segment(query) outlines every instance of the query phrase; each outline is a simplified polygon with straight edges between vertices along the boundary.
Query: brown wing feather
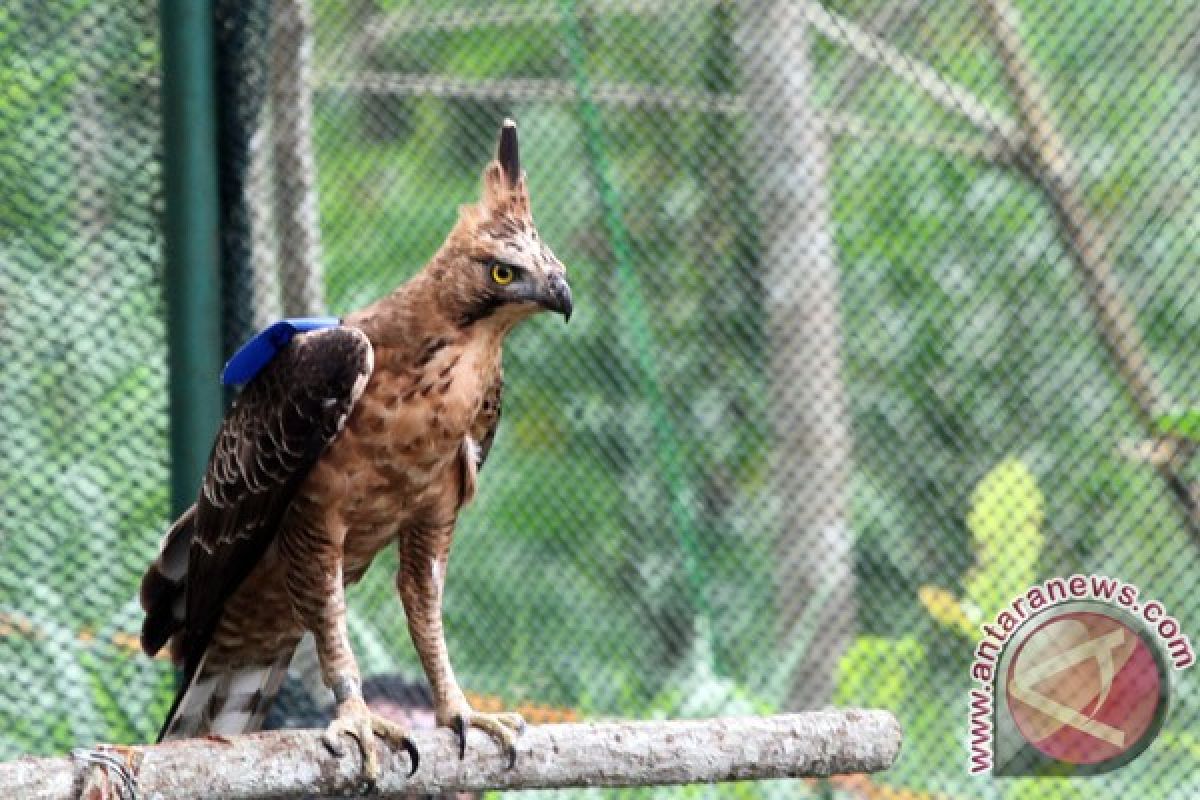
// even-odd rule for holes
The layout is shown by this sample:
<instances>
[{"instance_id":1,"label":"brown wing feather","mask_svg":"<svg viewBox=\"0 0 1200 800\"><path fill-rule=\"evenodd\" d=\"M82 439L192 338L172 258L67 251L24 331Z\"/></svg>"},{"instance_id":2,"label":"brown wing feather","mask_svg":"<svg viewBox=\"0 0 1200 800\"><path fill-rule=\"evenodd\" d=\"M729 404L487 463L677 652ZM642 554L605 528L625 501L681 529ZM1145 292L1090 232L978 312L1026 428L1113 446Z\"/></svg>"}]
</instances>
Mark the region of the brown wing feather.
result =
<instances>
[{"instance_id":1,"label":"brown wing feather","mask_svg":"<svg viewBox=\"0 0 1200 800\"><path fill-rule=\"evenodd\" d=\"M483 434L478 440L479 452L476 469L481 470L490 452L498 427L502 411L503 381L497 381L486 394L482 413L484 428Z\"/></svg>"},{"instance_id":2,"label":"brown wing feather","mask_svg":"<svg viewBox=\"0 0 1200 800\"><path fill-rule=\"evenodd\" d=\"M462 508L472 500L476 492L478 471L482 469L494 441L501 414L501 400L503 385L501 380L497 380L485 393L483 405L472 426L471 435L463 439L457 461L459 472L458 495L458 508Z\"/></svg>"},{"instance_id":3,"label":"brown wing feather","mask_svg":"<svg viewBox=\"0 0 1200 800\"><path fill-rule=\"evenodd\" d=\"M202 657L226 601L262 557L299 486L328 444L337 436L365 386L372 369L372 348L364 333L354 328L340 327L298 335L242 392L219 429L196 508L194 532L188 564L185 627L180 650L186 675L191 676Z\"/></svg>"}]
</instances>

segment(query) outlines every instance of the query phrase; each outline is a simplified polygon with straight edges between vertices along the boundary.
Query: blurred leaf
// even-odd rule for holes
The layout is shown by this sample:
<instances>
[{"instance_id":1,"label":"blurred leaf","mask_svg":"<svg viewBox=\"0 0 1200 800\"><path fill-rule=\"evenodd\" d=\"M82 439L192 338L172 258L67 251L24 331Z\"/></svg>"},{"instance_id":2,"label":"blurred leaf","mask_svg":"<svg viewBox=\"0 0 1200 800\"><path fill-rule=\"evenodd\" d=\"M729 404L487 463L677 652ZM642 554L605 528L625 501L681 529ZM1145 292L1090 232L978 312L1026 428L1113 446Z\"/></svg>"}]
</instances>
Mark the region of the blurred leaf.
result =
<instances>
[{"instance_id":1,"label":"blurred leaf","mask_svg":"<svg viewBox=\"0 0 1200 800\"><path fill-rule=\"evenodd\" d=\"M1190 409L1183 411L1166 413L1157 417L1154 422L1156 431L1160 434L1178 437L1194 442L1200 442L1200 409Z\"/></svg>"},{"instance_id":2,"label":"blurred leaf","mask_svg":"<svg viewBox=\"0 0 1200 800\"><path fill-rule=\"evenodd\" d=\"M969 638L977 636L981 619L978 608L966 606L948 590L933 586L923 586L918 591L918 598L930 615L942 626Z\"/></svg>"},{"instance_id":3,"label":"blurred leaf","mask_svg":"<svg viewBox=\"0 0 1200 800\"><path fill-rule=\"evenodd\" d=\"M887 709L897 713L914 702L911 688L924 667L926 658L924 649L914 636L904 636L896 639L868 636L858 638L840 661L838 683L834 699L835 704Z\"/></svg>"},{"instance_id":4,"label":"blurred leaf","mask_svg":"<svg viewBox=\"0 0 1200 800\"><path fill-rule=\"evenodd\" d=\"M1021 460L1010 458L997 465L978 484L972 496L972 507L966 519L975 547L976 563L964 579L965 599L979 608L984 618L990 617L1035 582L1036 566L1044 545L1041 527L1044 517L1044 498L1033 475Z\"/></svg>"},{"instance_id":5,"label":"blurred leaf","mask_svg":"<svg viewBox=\"0 0 1200 800\"><path fill-rule=\"evenodd\" d=\"M1005 800L1082 800L1093 795L1083 791L1076 781L1066 778L1048 777L1041 776L1026 778L1017 778L1007 781L1009 785L1003 796Z\"/></svg>"}]
</instances>

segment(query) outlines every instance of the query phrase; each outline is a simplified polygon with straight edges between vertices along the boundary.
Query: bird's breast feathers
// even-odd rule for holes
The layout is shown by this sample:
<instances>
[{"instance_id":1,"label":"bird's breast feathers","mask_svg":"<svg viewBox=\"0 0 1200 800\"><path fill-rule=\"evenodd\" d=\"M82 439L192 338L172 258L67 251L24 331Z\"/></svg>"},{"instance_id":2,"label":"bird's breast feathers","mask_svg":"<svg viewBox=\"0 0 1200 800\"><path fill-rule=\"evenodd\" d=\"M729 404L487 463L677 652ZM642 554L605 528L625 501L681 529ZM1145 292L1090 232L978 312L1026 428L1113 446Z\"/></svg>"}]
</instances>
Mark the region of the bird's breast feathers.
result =
<instances>
[{"instance_id":1,"label":"bird's breast feathers","mask_svg":"<svg viewBox=\"0 0 1200 800\"><path fill-rule=\"evenodd\" d=\"M487 396L501 380L499 345L479 336L473 339L442 343L424 359L376 348L374 371L340 438L332 445L326 459L332 467L346 465L350 470L345 490L352 494L400 495L411 501L452 467L467 439L479 439L478 423ZM358 502L374 502L364 496ZM365 466L370 474L361 474Z\"/></svg>"}]
</instances>

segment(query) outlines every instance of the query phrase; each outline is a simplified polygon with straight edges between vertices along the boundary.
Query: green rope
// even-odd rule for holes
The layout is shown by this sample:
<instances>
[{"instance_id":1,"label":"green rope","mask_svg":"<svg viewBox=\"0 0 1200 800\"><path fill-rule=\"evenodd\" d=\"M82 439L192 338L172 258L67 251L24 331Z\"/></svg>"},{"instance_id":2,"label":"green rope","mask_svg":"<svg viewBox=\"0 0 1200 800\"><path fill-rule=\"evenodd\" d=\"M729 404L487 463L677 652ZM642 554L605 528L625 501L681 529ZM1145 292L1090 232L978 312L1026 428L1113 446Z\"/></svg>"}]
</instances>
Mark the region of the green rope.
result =
<instances>
[{"instance_id":1,"label":"green rope","mask_svg":"<svg viewBox=\"0 0 1200 800\"><path fill-rule=\"evenodd\" d=\"M608 158L601 117L591 94L586 62L586 51L574 0L561 0L563 36L577 91L585 145L601 202L604 221L617 265L619 308L624 312L636 351L638 379L643 393L649 400L655 433L656 460L670 495L671 517L680 540L692 609L714 628L706 592L707 580L696 536L694 514L690 503L685 502L686 480L679 453L683 445L676 433L665 401L655 357L657 346L650 326L639 278L635 268L619 194L610 177ZM719 672L714 653L712 657L715 670Z\"/></svg>"}]
</instances>

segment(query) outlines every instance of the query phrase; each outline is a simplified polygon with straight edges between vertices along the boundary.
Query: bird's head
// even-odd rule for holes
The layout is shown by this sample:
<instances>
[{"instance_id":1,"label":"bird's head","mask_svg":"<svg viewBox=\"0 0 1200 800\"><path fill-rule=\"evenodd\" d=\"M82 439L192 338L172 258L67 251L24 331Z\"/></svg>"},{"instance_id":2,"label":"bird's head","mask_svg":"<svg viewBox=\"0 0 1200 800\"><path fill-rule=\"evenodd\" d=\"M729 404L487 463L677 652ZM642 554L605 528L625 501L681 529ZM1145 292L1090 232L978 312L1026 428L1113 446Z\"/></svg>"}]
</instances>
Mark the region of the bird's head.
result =
<instances>
[{"instance_id":1,"label":"bird's head","mask_svg":"<svg viewBox=\"0 0 1200 800\"><path fill-rule=\"evenodd\" d=\"M574 305L564 266L542 241L532 219L525 177L520 166L516 124L506 119L500 131L496 155L483 172L482 197L478 203L462 207L457 224L431 266L448 310L460 326L489 325L504 331L540 310L550 310L569 318Z\"/></svg>"}]
</instances>

